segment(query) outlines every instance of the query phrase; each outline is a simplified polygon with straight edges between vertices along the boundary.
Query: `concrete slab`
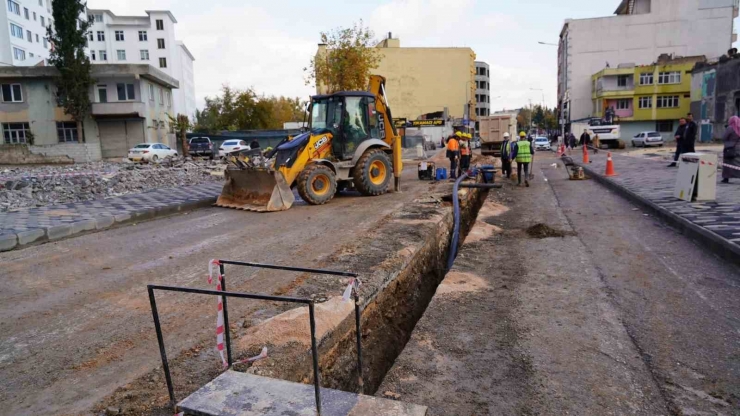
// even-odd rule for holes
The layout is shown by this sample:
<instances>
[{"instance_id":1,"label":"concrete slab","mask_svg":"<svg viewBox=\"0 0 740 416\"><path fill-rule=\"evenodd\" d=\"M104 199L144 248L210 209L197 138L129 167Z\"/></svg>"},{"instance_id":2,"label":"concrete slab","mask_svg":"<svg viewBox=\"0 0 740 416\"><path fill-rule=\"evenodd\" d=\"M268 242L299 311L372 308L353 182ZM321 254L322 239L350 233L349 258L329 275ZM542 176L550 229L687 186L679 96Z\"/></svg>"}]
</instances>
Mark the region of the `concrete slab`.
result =
<instances>
[{"instance_id":1,"label":"concrete slab","mask_svg":"<svg viewBox=\"0 0 740 416\"><path fill-rule=\"evenodd\" d=\"M72 227L69 225L57 225L46 228L46 232L49 239L51 241L70 236L72 233Z\"/></svg>"},{"instance_id":2,"label":"concrete slab","mask_svg":"<svg viewBox=\"0 0 740 416\"><path fill-rule=\"evenodd\" d=\"M109 228L113 225L115 221L114 217L106 216L100 216L96 217L96 229L100 230L101 229Z\"/></svg>"},{"instance_id":3,"label":"concrete slab","mask_svg":"<svg viewBox=\"0 0 740 416\"><path fill-rule=\"evenodd\" d=\"M71 224L71 234L77 234L85 231L96 230L96 221L93 219L87 219L89 220L76 221Z\"/></svg>"},{"instance_id":4,"label":"concrete slab","mask_svg":"<svg viewBox=\"0 0 740 416\"><path fill-rule=\"evenodd\" d=\"M10 250L14 248L18 243L18 239L16 233L10 233L6 234L0 234L0 251Z\"/></svg>"},{"instance_id":5,"label":"concrete slab","mask_svg":"<svg viewBox=\"0 0 740 416\"><path fill-rule=\"evenodd\" d=\"M215 415L246 416L269 415L316 415L314 386L231 371L227 371L179 403L179 411L184 411L186 415L206 416ZM322 416L368 415L401 416L426 416L427 407L330 389L321 388Z\"/></svg>"},{"instance_id":6,"label":"concrete slab","mask_svg":"<svg viewBox=\"0 0 740 416\"><path fill-rule=\"evenodd\" d=\"M32 230L18 232L18 239L20 245L24 245L29 244L45 236L45 229L34 229Z\"/></svg>"}]
</instances>

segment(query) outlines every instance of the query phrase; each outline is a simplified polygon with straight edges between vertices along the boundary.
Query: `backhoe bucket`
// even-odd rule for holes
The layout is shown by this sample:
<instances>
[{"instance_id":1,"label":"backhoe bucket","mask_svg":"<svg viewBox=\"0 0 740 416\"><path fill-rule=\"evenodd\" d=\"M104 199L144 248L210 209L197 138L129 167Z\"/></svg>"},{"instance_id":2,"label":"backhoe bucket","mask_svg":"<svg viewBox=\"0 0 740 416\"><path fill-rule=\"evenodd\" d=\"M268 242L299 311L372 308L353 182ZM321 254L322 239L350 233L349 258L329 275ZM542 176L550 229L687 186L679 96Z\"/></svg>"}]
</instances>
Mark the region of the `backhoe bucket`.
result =
<instances>
[{"instance_id":1,"label":"backhoe bucket","mask_svg":"<svg viewBox=\"0 0 740 416\"><path fill-rule=\"evenodd\" d=\"M289 209L295 201L294 194L280 172L271 172L266 170L238 169L226 169L225 174L226 182L215 206L260 212L280 211Z\"/></svg>"}]
</instances>

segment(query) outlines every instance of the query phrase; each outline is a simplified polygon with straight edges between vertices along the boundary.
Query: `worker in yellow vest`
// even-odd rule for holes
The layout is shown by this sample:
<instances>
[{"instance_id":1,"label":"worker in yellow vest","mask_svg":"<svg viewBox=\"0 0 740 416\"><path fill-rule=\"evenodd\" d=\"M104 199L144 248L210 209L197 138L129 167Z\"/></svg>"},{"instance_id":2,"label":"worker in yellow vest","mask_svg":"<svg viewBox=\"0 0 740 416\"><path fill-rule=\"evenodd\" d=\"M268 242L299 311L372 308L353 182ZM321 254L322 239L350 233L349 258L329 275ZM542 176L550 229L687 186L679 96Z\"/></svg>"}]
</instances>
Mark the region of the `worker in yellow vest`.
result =
<instances>
[{"instance_id":1,"label":"worker in yellow vest","mask_svg":"<svg viewBox=\"0 0 740 416\"><path fill-rule=\"evenodd\" d=\"M463 140L460 141L460 152L461 156L460 163L460 170L459 174L468 170L470 165L471 155L471 148L470 139L473 137L467 133L463 133Z\"/></svg>"},{"instance_id":2,"label":"worker in yellow vest","mask_svg":"<svg viewBox=\"0 0 740 416\"><path fill-rule=\"evenodd\" d=\"M519 140L513 146L513 158L517 163L517 173L518 185L521 186L522 178L522 168L524 171L524 179L526 187L529 187L529 169L534 153L534 149L530 142L526 138L526 133L522 131L519 136Z\"/></svg>"},{"instance_id":3,"label":"worker in yellow vest","mask_svg":"<svg viewBox=\"0 0 740 416\"><path fill-rule=\"evenodd\" d=\"M453 135L448 138L446 148L447 148L446 153L450 161L450 171L451 179L456 179L458 161L460 157L460 146L459 142L462 137L462 133L458 131Z\"/></svg>"}]
</instances>

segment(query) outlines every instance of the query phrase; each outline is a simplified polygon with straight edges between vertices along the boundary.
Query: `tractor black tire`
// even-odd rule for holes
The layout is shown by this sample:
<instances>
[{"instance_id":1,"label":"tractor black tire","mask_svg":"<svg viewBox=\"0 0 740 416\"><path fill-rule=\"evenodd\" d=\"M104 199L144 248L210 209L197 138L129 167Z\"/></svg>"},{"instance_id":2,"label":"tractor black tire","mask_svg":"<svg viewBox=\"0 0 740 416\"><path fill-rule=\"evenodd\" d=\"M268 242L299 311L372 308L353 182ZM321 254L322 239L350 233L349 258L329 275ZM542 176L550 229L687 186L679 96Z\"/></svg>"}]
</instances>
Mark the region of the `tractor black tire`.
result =
<instances>
[{"instance_id":1,"label":"tractor black tire","mask_svg":"<svg viewBox=\"0 0 740 416\"><path fill-rule=\"evenodd\" d=\"M393 175L392 165L388 155L382 149L372 149L367 151L361 156L353 170L353 180L355 187L362 195L369 196L376 196L381 195L387 192L390 186Z\"/></svg>"},{"instance_id":2,"label":"tractor black tire","mask_svg":"<svg viewBox=\"0 0 740 416\"><path fill-rule=\"evenodd\" d=\"M299 175L297 179L297 184L298 192L303 200L312 205L322 205L330 201L335 196L337 188L337 183L335 173L327 166L318 164L314 164L305 168Z\"/></svg>"}]
</instances>

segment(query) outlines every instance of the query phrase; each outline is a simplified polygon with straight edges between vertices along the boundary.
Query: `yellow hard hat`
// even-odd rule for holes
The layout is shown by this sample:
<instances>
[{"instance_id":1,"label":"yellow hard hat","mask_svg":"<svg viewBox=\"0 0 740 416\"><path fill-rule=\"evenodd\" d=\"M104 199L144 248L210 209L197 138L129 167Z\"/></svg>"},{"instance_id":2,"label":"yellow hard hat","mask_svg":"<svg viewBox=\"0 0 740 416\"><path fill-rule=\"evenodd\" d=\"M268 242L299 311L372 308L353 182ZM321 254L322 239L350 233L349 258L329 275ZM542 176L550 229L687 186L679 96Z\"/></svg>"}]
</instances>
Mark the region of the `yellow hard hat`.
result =
<instances>
[{"instance_id":1,"label":"yellow hard hat","mask_svg":"<svg viewBox=\"0 0 740 416\"><path fill-rule=\"evenodd\" d=\"M520 137L526 137L526 133L523 131L522 130L519 134Z\"/></svg>"},{"instance_id":2,"label":"yellow hard hat","mask_svg":"<svg viewBox=\"0 0 740 416\"><path fill-rule=\"evenodd\" d=\"M459 131L458 130L455 134L455 136L460 137L464 137L462 136L463 134L463 133Z\"/></svg>"},{"instance_id":3,"label":"yellow hard hat","mask_svg":"<svg viewBox=\"0 0 740 416\"><path fill-rule=\"evenodd\" d=\"M472 139L472 134L468 133L467 132L466 136L468 139Z\"/></svg>"}]
</instances>

